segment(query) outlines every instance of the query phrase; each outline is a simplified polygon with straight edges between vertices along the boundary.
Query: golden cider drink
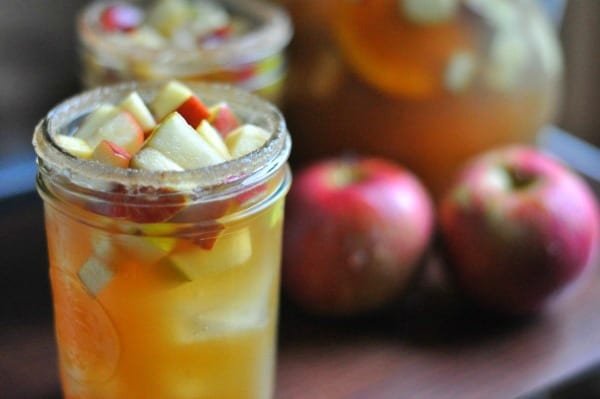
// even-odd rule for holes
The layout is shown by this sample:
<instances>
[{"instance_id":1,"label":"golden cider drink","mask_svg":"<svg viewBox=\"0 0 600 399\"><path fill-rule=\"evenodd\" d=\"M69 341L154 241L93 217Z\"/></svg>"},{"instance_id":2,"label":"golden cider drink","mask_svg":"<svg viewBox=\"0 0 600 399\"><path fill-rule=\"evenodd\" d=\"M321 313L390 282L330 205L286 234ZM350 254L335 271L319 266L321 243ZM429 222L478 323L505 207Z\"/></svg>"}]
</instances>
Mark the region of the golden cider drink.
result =
<instances>
[{"instance_id":1,"label":"golden cider drink","mask_svg":"<svg viewBox=\"0 0 600 399\"><path fill-rule=\"evenodd\" d=\"M69 156L53 140L56 134L68 133L91 107L101 101L117 101L133 88L146 98L156 91L157 85L124 84L83 93L57 106L37 127L34 137L39 167L37 185L44 202L57 341L62 385L65 398L131 399L138 398L271 398L273 393L281 241L284 201L290 182L287 160L291 143L284 122L277 109L260 99L228 87L198 84L189 86L207 102L226 101L239 115L270 132L271 136L265 145L253 153L220 165L180 172L156 172L121 170Z\"/></svg>"},{"instance_id":2,"label":"golden cider drink","mask_svg":"<svg viewBox=\"0 0 600 399\"><path fill-rule=\"evenodd\" d=\"M554 27L535 0L346 0L318 1L280 0L289 9L295 25L295 35L290 47L290 70L283 108L290 129L294 134L294 165L335 154L354 153L384 156L404 164L420 176L435 195L439 195L447 186L457 169L466 159L489 148L510 143L533 141L540 128L552 120L558 104L562 77L562 54Z\"/></svg>"}]
</instances>

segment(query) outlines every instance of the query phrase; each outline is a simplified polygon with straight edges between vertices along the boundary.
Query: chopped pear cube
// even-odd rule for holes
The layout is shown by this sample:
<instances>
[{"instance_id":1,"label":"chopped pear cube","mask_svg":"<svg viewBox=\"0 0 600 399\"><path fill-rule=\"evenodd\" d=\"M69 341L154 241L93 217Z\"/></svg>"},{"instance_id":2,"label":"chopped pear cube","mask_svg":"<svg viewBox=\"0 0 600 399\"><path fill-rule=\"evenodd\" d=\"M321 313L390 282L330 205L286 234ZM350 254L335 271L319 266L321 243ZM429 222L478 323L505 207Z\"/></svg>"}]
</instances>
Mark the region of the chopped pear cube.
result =
<instances>
[{"instance_id":1,"label":"chopped pear cube","mask_svg":"<svg viewBox=\"0 0 600 399\"><path fill-rule=\"evenodd\" d=\"M150 147L146 147L139 151L132 159L130 166L135 169L140 169L152 171L183 171L184 169L159 151Z\"/></svg>"},{"instance_id":2,"label":"chopped pear cube","mask_svg":"<svg viewBox=\"0 0 600 399\"><path fill-rule=\"evenodd\" d=\"M204 140L210 144L212 148L216 151L225 159L231 159L231 156L227 147L221 135L217 131L207 120L203 120L197 129L197 131Z\"/></svg>"},{"instance_id":3,"label":"chopped pear cube","mask_svg":"<svg viewBox=\"0 0 600 399\"><path fill-rule=\"evenodd\" d=\"M185 120L182 116L175 112L173 112L160 124L146 141L144 148L152 148L158 151L177 164L185 169L191 169L214 165L227 160L211 147Z\"/></svg>"},{"instance_id":4,"label":"chopped pear cube","mask_svg":"<svg viewBox=\"0 0 600 399\"><path fill-rule=\"evenodd\" d=\"M56 144L60 146L63 150L76 157L84 159L90 158L93 152L93 150L86 141L78 137L69 136L59 134L54 137Z\"/></svg>"},{"instance_id":5,"label":"chopped pear cube","mask_svg":"<svg viewBox=\"0 0 600 399\"><path fill-rule=\"evenodd\" d=\"M232 157L236 158L247 154L261 147L270 137L270 133L263 129L257 126L249 124L246 124L241 126L229 133L225 140L227 146Z\"/></svg>"}]
</instances>

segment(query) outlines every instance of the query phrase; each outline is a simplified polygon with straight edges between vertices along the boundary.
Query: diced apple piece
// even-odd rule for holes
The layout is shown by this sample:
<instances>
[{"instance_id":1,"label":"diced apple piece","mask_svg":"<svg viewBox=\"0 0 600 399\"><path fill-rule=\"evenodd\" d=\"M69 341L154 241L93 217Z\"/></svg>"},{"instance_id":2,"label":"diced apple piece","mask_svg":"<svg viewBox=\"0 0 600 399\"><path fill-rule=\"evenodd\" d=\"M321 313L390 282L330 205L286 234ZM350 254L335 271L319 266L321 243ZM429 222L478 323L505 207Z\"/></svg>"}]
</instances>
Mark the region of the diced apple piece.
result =
<instances>
[{"instance_id":1,"label":"diced apple piece","mask_svg":"<svg viewBox=\"0 0 600 399\"><path fill-rule=\"evenodd\" d=\"M113 218L123 219L139 223L161 223L170 219L182 209L186 207L187 196L170 188L156 188L145 186L137 186L134 188L127 188L120 184L113 184L111 188L104 195L105 201L97 201L86 205L92 212Z\"/></svg>"},{"instance_id":2,"label":"diced apple piece","mask_svg":"<svg viewBox=\"0 0 600 399\"><path fill-rule=\"evenodd\" d=\"M225 159L231 159L231 156L227 147L222 137L207 120L203 120L197 130L201 137L216 151Z\"/></svg>"},{"instance_id":3,"label":"diced apple piece","mask_svg":"<svg viewBox=\"0 0 600 399\"><path fill-rule=\"evenodd\" d=\"M206 44L205 38L210 35L215 34L214 38L225 37L231 32L229 15L220 3L212 1L195 1L190 8L187 21L175 29L172 33L173 39L176 43L184 48L196 48L199 44Z\"/></svg>"},{"instance_id":4,"label":"diced apple piece","mask_svg":"<svg viewBox=\"0 0 600 399\"><path fill-rule=\"evenodd\" d=\"M240 122L234 113L226 103L222 102L215 105L209 109L210 116L209 114L208 120L211 124L223 137L227 137L227 136L231 131L240 126Z\"/></svg>"},{"instance_id":5,"label":"diced apple piece","mask_svg":"<svg viewBox=\"0 0 600 399\"><path fill-rule=\"evenodd\" d=\"M192 91L185 85L177 81L170 81L161 88L150 104L150 108L157 120L161 120L176 109L193 95Z\"/></svg>"},{"instance_id":6,"label":"diced apple piece","mask_svg":"<svg viewBox=\"0 0 600 399\"><path fill-rule=\"evenodd\" d=\"M100 23L103 29L108 32L125 32L133 30L140 25L143 19L143 12L137 7L127 4L115 4L107 7L103 10L100 16Z\"/></svg>"},{"instance_id":7,"label":"diced apple piece","mask_svg":"<svg viewBox=\"0 0 600 399\"><path fill-rule=\"evenodd\" d=\"M78 276L87 290L92 296L96 296L112 279L115 273L114 266L112 263L118 251L109 238L103 235L94 235L92 238L93 252L87 260L78 271Z\"/></svg>"},{"instance_id":8,"label":"diced apple piece","mask_svg":"<svg viewBox=\"0 0 600 399\"><path fill-rule=\"evenodd\" d=\"M134 259L144 264L152 264L156 263L169 254L175 246L176 242L176 238L160 237L138 236L123 236L119 241L120 248L124 250L125 253Z\"/></svg>"},{"instance_id":9,"label":"diced apple piece","mask_svg":"<svg viewBox=\"0 0 600 399\"><path fill-rule=\"evenodd\" d=\"M191 169L198 168L220 163L226 161L220 154L213 149L185 120L182 116L175 112L165 118L146 141L144 148L152 148L160 152L177 164L185 169Z\"/></svg>"},{"instance_id":10,"label":"diced apple piece","mask_svg":"<svg viewBox=\"0 0 600 399\"><path fill-rule=\"evenodd\" d=\"M189 3L184 0L160 0L148 11L147 22L163 34L168 37L172 36L173 32L187 20L192 11L189 5Z\"/></svg>"},{"instance_id":11,"label":"diced apple piece","mask_svg":"<svg viewBox=\"0 0 600 399\"><path fill-rule=\"evenodd\" d=\"M167 312L165 316L169 321L169 327L173 332L172 337L179 343L192 343L225 335L242 334L250 330L265 328L270 310L270 301L276 294L277 289L275 267L271 262L254 262L250 260L236 267L203 273L202 277L182 284L166 293L161 299ZM220 239L227 239L226 234Z\"/></svg>"},{"instance_id":12,"label":"diced apple piece","mask_svg":"<svg viewBox=\"0 0 600 399\"><path fill-rule=\"evenodd\" d=\"M270 133L263 129L257 126L249 124L245 124L231 132L225 139L226 144L232 157L237 158L249 153L261 147L270 137Z\"/></svg>"},{"instance_id":13,"label":"diced apple piece","mask_svg":"<svg viewBox=\"0 0 600 399\"><path fill-rule=\"evenodd\" d=\"M90 159L103 163L110 166L122 168L127 168L131 159L131 155L126 150L111 142L103 139L96 147L91 155Z\"/></svg>"},{"instance_id":14,"label":"diced apple piece","mask_svg":"<svg viewBox=\"0 0 600 399\"><path fill-rule=\"evenodd\" d=\"M92 255L79 270L78 275L83 284L92 296L96 296L112 279L114 275L114 271L111 269L110 265L106 260L102 259L95 255Z\"/></svg>"},{"instance_id":15,"label":"diced apple piece","mask_svg":"<svg viewBox=\"0 0 600 399\"><path fill-rule=\"evenodd\" d=\"M149 26L142 26L137 29L124 35L116 35L110 39L120 41L129 46L136 46L151 49L160 49L165 47L170 43L156 30ZM146 62L144 65L148 65Z\"/></svg>"},{"instance_id":16,"label":"diced apple piece","mask_svg":"<svg viewBox=\"0 0 600 399\"><path fill-rule=\"evenodd\" d=\"M142 99L137 92L132 92L120 103L119 107L124 110L130 113L136 120L142 128L144 132L149 134L156 125L156 123L152 114Z\"/></svg>"},{"instance_id":17,"label":"diced apple piece","mask_svg":"<svg viewBox=\"0 0 600 399\"><path fill-rule=\"evenodd\" d=\"M190 125L195 128L199 125L202 120L208 118L210 114L207 108L192 92L187 86L177 81L171 81L164 85L149 105L157 120L161 120L173 111L179 112Z\"/></svg>"},{"instance_id":18,"label":"diced apple piece","mask_svg":"<svg viewBox=\"0 0 600 399\"><path fill-rule=\"evenodd\" d=\"M78 137L63 135L59 134L54 137L54 140L58 146L60 146L62 149L70 154L79 158L85 159L89 158L92 154L93 150L86 141Z\"/></svg>"},{"instance_id":19,"label":"diced apple piece","mask_svg":"<svg viewBox=\"0 0 600 399\"><path fill-rule=\"evenodd\" d=\"M133 156L130 166L135 169L140 169L152 171L183 171L184 169L159 151L150 147L145 147Z\"/></svg>"},{"instance_id":20,"label":"diced apple piece","mask_svg":"<svg viewBox=\"0 0 600 399\"><path fill-rule=\"evenodd\" d=\"M249 260L252 254L252 244L250 232L248 227L230 234L223 234L215 243L211 250L207 250L194 245L191 249L173 252L168 258L169 262L188 279L193 280L200 278L207 273L221 272L230 268L242 265Z\"/></svg>"},{"instance_id":21,"label":"diced apple piece","mask_svg":"<svg viewBox=\"0 0 600 399\"><path fill-rule=\"evenodd\" d=\"M113 105L109 104L102 104L88 115L86 117L74 136L87 141L91 137L96 134L97 130L107 121L115 116L119 113L119 109ZM89 145L93 148L96 145Z\"/></svg>"},{"instance_id":22,"label":"diced apple piece","mask_svg":"<svg viewBox=\"0 0 600 399\"><path fill-rule=\"evenodd\" d=\"M87 138L87 142L94 148L103 140L109 141L124 149L130 154L135 154L142 146L144 140L144 136L142 128L131 114L126 111L120 110L117 114L103 123L94 134Z\"/></svg>"},{"instance_id":23,"label":"diced apple piece","mask_svg":"<svg viewBox=\"0 0 600 399\"><path fill-rule=\"evenodd\" d=\"M209 117L209 111L205 105L195 96L191 96L176 109L177 112L184 117L184 118L191 126L195 128L199 126L201 122Z\"/></svg>"},{"instance_id":24,"label":"diced apple piece","mask_svg":"<svg viewBox=\"0 0 600 399\"><path fill-rule=\"evenodd\" d=\"M460 3L458 0L398 0L399 2L400 9L407 19L413 23L425 25L445 22L453 18L457 15L459 9Z\"/></svg>"}]
</instances>

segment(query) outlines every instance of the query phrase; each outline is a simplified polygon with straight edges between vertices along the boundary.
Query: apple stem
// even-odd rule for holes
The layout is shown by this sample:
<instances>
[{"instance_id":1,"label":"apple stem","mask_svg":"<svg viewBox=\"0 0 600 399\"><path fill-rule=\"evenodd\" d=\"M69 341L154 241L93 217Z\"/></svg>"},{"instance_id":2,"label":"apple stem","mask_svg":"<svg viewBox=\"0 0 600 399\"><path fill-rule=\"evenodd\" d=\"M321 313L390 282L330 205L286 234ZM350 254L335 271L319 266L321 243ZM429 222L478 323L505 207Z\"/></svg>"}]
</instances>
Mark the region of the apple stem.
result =
<instances>
[{"instance_id":1,"label":"apple stem","mask_svg":"<svg viewBox=\"0 0 600 399\"><path fill-rule=\"evenodd\" d=\"M346 163L342 163L337 167L330 172L328 180L330 185L337 188L342 188L350 185L354 183L359 182L366 178L365 174L354 166L353 164Z\"/></svg>"},{"instance_id":2,"label":"apple stem","mask_svg":"<svg viewBox=\"0 0 600 399\"><path fill-rule=\"evenodd\" d=\"M510 179L511 185L513 188L519 190L524 189L532 185L536 180L535 176L529 173L514 168L506 165L503 169Z\"/></svg>"}]
</instances>

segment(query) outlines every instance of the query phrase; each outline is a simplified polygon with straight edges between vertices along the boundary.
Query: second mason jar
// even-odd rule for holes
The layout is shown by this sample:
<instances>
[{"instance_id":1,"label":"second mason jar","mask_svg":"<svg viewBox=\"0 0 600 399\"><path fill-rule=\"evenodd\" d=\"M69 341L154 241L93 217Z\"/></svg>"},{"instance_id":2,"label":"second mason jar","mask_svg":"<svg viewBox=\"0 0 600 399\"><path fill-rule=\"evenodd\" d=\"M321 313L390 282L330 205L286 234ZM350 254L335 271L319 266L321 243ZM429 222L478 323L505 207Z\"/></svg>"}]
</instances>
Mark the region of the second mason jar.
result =
<instances>
[{"instance_id":1,"label":"second mason jar","mask_svg":"<svg viewBox=\"0 0 600 399\"><path fill-rule=\"evenodd\" d=\"M77 26L83 82L85 86L91 87L129 80L141 81L175 79L187 81L202 80L230 83L261 95L275 102L282 93L286 70L284 50L292 35L292 28L287 13L281 8L261 0L222 0L218 1L198 0L166 0L134 1L128 3L104 1L93 2L80 13Z\"/></svg>"}]
</instances>

